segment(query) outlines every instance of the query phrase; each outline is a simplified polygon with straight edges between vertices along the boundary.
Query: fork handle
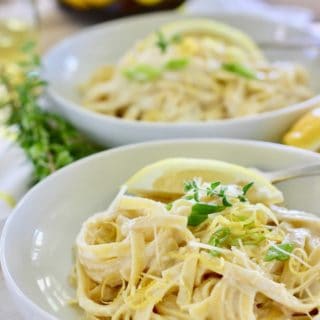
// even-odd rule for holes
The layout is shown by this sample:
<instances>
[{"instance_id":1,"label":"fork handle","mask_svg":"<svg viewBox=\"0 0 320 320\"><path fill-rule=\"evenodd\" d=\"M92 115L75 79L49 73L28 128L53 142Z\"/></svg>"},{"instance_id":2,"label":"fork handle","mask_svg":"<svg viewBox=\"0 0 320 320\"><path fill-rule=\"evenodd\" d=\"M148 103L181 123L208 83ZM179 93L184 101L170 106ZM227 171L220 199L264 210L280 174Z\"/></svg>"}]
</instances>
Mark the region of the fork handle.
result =
<instances>
[{"instance_id":1,"label":"fork handle","mask_svg":"<svg viewBox=\"0 0 320 320\"><path fill-rule=\"evenodd\" d=\"M277 183L283 181L296 178L303 177L318 175L320 175L320 163L315 163L315 164L304 166L293 167L288 169L284 169L276 171L268 172L265 174L268 179L273 183Z\"/></svg>"},{"instance_id":2,"label":"fork handle","mask_svg":"<svg viewBox=\"0 0 320 320\"><path fill-rule=\"evenodd\" d=\"M265 175L272 183L276 183L287 180L300 177L316 175L320 175L320 163L316 163L316 164L301 166L294 167L271 172L267 172Z\"/></svg>"}]
</instances>

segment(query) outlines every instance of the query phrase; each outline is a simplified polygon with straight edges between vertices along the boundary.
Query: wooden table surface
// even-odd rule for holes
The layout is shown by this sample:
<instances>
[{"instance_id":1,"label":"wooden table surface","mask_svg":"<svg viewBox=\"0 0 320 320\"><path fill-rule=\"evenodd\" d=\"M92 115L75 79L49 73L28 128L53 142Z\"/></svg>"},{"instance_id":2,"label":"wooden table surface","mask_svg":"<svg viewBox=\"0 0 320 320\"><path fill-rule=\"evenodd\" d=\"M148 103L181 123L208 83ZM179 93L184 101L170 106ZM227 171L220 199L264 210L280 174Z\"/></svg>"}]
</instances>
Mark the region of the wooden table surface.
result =
<instances>
[{"instance_id":1,"label":"wooden table surface","mask_svg":"<svg viewBox=\"0 0 320 320\"><path fill-rule=\"evenodd\" d=\"M51 0L42 0L38 1L41 20L41 28L40 32L41 36L41 51L44 52L55 43L65 37L85 27L84 23L77 20L70 19L69 14L58 9L55 1ZM0 319L7 320L22 320L22 316L18 314L17 310L12 301L5 286L3 276L0 269ZM320 2L317 0L306 0L306 2L302 2L301 0L270 0L270 2L277 3L281 2L285 3L308 4L314 8L320 16ZM0 13L4 12L4 6L9 5L11 0L0 0ZM2 228L0 223L0 233Z\"/></svg>"}]
</instances>

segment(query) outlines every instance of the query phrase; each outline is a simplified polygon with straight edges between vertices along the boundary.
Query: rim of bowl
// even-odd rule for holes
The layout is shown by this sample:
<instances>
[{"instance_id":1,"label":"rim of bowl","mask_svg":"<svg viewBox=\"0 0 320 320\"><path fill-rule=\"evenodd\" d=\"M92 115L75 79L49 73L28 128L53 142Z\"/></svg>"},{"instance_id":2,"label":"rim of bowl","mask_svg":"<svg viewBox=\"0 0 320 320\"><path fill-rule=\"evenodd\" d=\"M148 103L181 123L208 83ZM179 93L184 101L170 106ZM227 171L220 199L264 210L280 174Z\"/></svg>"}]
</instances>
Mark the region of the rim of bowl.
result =
<instances>
[{"instance_id":1,"label":"rim of bowl","mask_svg":"<svg viewBox=\"0 0 320 320\"><path fill-rule=\"evenodd\" d=\"M101 158L112 155L114 153L120 153L124 150L128 150L164 144L171 144L206 143L210 143L233 145L245 145L253 147L261 147L266 149L285 150L285 152L303 155L303 154L311 156L320 161L320 155L311 151L270 142L249 140L222 138L196 138L192 139L182 139L160 140L138 143L118 147L103 151L84 158L77 161L55 172L48 177L31 188L23 198L19 202L17 206L10 215L4 226L0 241L0 261L5 281L7 287L10 287L9 291L12 291L16 295L34 312L45 319L50 320L58 320L58 318L41 308L39 305L26 295L16 282L7 265L6 252L5 251L7 234L10 234L11 226L16 216L23 215L23 211L21 211L25 203L37 193L37 190L41 188L51 181L64 175L69 169L80 167L85 163L89 163L94 158ZM20 313L21 313L21 309L17 308Z\"/></svg>"},{"instance_id":2,"label":"rim of bowl","mask_svg":"<svg viewBox=\"0 0 320 320\"><path fill-rule=\"evenodd\" d=\"M190 121L180 122L163 122L165 121L153 122L133 120L120 118L104 114L85 108L79 103L67 98L52 87L49 79L49 84L46 91L50 98L58 104L61 110L68 109L94 120L110 122L121 126L121 124L132 127L159 128L177 127L182 128L195 128L215 125L219 126L237 123L241 124L250 121L274 118L285 114L289 114L294 111L303 110L320 102L320 93L309 99L275 110L268 111L257 114L249 115L237 118L217 119L195 122ZM45 66L56 53L69 45L69 41L75 41L79 38L88 33L95 32L101 29L119 25L123 27L136 21L147 21L153 18L182 17L193 19L206 18L234 17L262 20L266 22L276 22L270 17L266 17L262 15L250 13L222 13L200 14L195 14L177 13L168 11L157 13L141 14L129 17L124 17L116 20L101 23L88 27L81 31L62 40L52 47L43 57L44 74L46 75ZM277 22L279 26L284 26L294 31L295 30L301 32L306 36L308 36L316 41L320 41L311 30L302 26L295 26Z\"/></svg>"}]
</instances>

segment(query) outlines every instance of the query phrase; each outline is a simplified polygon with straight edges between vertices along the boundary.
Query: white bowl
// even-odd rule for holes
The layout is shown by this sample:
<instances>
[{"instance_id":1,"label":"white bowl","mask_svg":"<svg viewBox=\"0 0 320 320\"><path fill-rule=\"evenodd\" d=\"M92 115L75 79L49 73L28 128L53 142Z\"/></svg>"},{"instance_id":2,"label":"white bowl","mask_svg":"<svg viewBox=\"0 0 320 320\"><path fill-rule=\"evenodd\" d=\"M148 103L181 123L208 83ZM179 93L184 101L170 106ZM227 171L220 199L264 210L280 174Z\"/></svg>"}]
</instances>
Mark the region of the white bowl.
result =
<instances>
[{"instance_id":1,"label":"white bowl","mask_svg":"<svg viewBox=\"0 0 320 320\"><path fill-rule=\"evenodd\" d=\"M93 72L100 66L117 61L121 55L139 39L167 22L187 18L184 15L163 13L123 19L89 28L78 34L63 41L50 51L44 58L45 75L49 83L48 94L57 110L73 123L77 128L86 133L94 140L106 146L111 146L156 139L196 137L227 137L273 141L278 141L292 123L315 103L320 101L320 96L313 100L289 106L280 110L239 119L219 120L197 123L151 123L125 120L99 114L81 107L81 100L77 91L77 86L86 81ZM259 43L264 42L284 42L303 43L316 41L309 31L283 25L262 17L239 14L224 14L211 17L239 28L247 33ZM311 74L312 85L315 92L320 92L319 76L320 62L318 51L311 50L268 50L265 54L274 60L288 60L297 61L305 65Z\"/></svg>"},{"instance_id":2,"label":"white bowl","mask_svg":"<svg viewBox=\"0 0 320 320\"><path fill-rule=\"evenodd\" d=\"M81 312L69 306L68 301L75 296L75 292L68 283L68 275L72 266L72 248L77 234L83 221L95 212L105 209L117 192L119 186L129 178L135 171L148 164L163 158L180 156L218 159L267 170L275 170L301 164L320 162L320 158L318 154L270 143L235 140L184 140L152 142L124 147L103 152L75 163L57 172L31 190L20 203L6 223L1 240L1 263L5 279L10 292L25 319L58 320L74 320L80 318ZM320 176L294 180L280 185L285 194L287 205L292 208L306 209L318 213L320 206Z\"/></svg>"}]
</instances>

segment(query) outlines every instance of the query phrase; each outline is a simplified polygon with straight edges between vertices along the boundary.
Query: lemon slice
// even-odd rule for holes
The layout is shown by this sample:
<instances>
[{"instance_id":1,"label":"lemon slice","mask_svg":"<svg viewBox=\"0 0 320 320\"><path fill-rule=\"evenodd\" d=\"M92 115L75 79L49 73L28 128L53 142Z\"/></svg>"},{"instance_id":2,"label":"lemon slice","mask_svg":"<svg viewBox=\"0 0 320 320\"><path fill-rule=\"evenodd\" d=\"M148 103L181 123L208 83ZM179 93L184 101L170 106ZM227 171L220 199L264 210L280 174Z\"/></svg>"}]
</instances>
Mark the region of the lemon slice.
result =
<instances>
[{"instance_id":1,"label":"lemon slice","mask_svg":"<svg viewBox=\"0 0 320 320\"><path fill-rule=\"evenodd\" d=\"M191 19L177 21L164 25L160 29L164 36L168 38L178 35L182 36L195 35L195 36L199 35L206 36L218 39L235 46L242 48L246 52L251 55L251 59L258 61L264 61L264 55L258 47L250 37L246 34L238 29L217 21L206 19ZM145 43L155 42L157 35L154 33L145 39Z\"/></svg>"},{"instance_id":2,"label":"lemon slice","mask_svg":"<svg viewBox=\"0 0 320 320\"><path fill-rule=\"evenodd\" d=\"M226 162L214 160L186 158L169 158L149 165L140 170L129 179L126 183L129 193L136 195L148 197L159 200L164 200L169 201L181 197L184 193L184 183L198 177L204 182L214 182L218 181L224 184L237 184L243 186L251 182L255 182L253 186L249 191L247 195L250 201L256 203L261 202L267 204L272 204L279 203L283 201L282 193L274 186L270 182L266 177L254 170L250 169Z\"/></svg>"},{"instance_id":3,"label":"lemon slice","mask_svg":"<svg viewBox=\"0 0 320 320\"><path fill-rule=\"evenodd\" d=\"M319 151L320 147L320 108L316 108L305 115L296 122L291 129L287 132L283 138L284 145L285 144L310 150L315 151Z\"/></svg>"}]
</instances>

